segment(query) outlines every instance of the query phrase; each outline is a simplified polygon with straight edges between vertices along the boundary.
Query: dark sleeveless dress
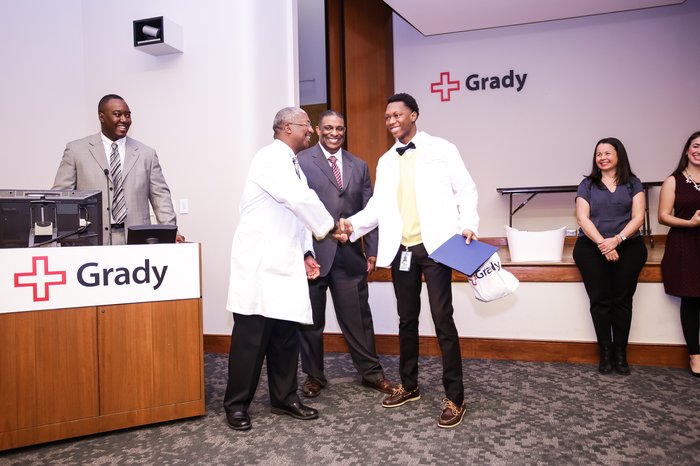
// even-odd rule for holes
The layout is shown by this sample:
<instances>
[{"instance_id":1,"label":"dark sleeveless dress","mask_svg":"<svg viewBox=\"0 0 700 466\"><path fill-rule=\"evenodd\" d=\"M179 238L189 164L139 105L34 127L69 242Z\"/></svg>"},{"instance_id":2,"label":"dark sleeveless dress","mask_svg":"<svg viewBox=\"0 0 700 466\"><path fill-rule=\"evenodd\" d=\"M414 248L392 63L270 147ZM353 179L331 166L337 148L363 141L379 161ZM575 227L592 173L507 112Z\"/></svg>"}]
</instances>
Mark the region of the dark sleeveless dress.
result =
<instances>
[{"instance_id":1,"label":"dark sleeveless dress","mask_svg":"<svg viewBox=\"0 0 700 466\"><path fill-rule=\"evenodd\" d=\"M665 251L661 264L665 293L680 297L700 297L700 227L688 228L678 228L672 227L669 231L666 242ZM683 173L674 175L676 183L674 207L674 216L688 220L700 207L700 191L696 190L692 183L688 183Z\"/></svg>"}]
</instances>

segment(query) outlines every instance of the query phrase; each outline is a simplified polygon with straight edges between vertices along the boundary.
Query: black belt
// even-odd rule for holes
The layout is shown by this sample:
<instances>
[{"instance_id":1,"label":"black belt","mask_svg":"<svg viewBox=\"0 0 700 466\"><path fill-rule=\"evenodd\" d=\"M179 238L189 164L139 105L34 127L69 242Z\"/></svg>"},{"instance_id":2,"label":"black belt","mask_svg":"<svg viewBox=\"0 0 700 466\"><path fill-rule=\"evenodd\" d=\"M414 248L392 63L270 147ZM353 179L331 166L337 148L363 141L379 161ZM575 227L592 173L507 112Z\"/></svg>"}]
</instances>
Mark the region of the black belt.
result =
<instances>
[{"instance_id":1,"label":"black belt","mask_svg":"<svg viewBox=\"0 0 700 466\"><path fill-rule=\"evenodd\" d=\"M114 224L111 224L111 229L124 229L124 223L120 223L116 224L112 223Z\"/></svg>"}]
</instances>

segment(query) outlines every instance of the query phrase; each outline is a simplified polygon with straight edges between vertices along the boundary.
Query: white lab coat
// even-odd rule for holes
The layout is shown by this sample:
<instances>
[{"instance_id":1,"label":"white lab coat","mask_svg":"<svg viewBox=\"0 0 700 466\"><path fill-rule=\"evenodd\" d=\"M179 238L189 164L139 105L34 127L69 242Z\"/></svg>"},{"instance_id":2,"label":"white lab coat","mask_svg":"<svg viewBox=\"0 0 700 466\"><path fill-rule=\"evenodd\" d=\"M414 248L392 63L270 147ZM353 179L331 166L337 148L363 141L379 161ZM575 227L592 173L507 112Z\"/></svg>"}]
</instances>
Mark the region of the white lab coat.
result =
<instances>
[{"instance_id":1,"label":"white lab coat","mask_svg":"<svg viewBox=\"0 0 700 466\"><path fill-rule=\"evenodd\" d=\"M450 238L466 229L478 233L479 219L477 211L478 197L475 184L467 170L456 146L443 139L431 136L421 131L416 134L412 140L416 144L415 183L416 199L423 243L429 254ZM398 190L400 174L398 154L395 149L401 144L397 143L379 159L373 196L364 209L349 218L354 230L349 240L354 241L378 226L379 232L377 266L389 267L400 247L402 233L402 223L398 203Z\"/></svg>"},{"instance_id":2,"label":"white lab coat","mask_svg":"<svg viewBox=\"0 0 700 466\"><path fill-rule=\"evenodd\" d=\"M306 179L300 169L300 179L296 174L293 162L294 154L291 147L276 139L273 143L260 149L253 158L240 205L240 222L233 238L231 254L231 268L227 307L230 312L311 324L312 317L304 259L304 252L312 250L311 232L318 237L322 237L333 228L334 220L324 207L315 192L308 187Z\"/></svg>"}]
</instances>

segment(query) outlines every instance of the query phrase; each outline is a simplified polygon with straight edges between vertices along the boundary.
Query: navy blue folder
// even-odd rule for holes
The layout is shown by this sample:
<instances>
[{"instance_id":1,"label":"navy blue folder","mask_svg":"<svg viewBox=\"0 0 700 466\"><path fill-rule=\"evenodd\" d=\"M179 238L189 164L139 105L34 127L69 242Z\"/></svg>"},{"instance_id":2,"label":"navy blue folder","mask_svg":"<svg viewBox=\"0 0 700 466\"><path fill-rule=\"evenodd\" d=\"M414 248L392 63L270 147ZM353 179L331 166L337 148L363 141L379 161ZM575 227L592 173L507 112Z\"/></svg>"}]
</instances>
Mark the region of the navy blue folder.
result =
<instances>
[{"instance_id":1,"label":"navy blue folder","mask_svg":"<svg viewBox=\"0 0 700 466\"><path fill-rule=\"evenodd\" d=\"M435 250L429 257L436 261L441 263L464 274L470 276L499 249L497 247L477 240L472 240L469 245L465 243L465 237L457 233Z\"/></svg>"}]
</instances>

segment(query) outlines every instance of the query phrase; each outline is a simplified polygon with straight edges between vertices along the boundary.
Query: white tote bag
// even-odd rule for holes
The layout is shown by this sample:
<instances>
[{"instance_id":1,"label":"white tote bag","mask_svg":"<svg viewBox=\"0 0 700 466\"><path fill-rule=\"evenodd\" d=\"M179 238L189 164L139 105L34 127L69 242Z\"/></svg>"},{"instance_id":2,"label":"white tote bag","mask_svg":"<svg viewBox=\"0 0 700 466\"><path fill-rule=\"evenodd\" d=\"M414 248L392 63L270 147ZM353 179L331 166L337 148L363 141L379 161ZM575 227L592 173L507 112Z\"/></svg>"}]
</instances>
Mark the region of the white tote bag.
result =
<instances>
[{"instance_id":1,"label":"white tote bag","mask_svg":"<svg viewBox=\"0 0 700 466\"><path fill-rule=\"evenodd\" d=\"M474 290L476 299L484 302L488 302L505 297L515 291L519 284L518 279L509 272L502 268L500 257L495 252L485 263L481 265L473 275L468 278Z\"/></svg>"}]
</instances>

